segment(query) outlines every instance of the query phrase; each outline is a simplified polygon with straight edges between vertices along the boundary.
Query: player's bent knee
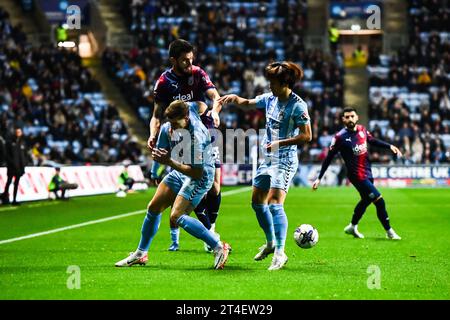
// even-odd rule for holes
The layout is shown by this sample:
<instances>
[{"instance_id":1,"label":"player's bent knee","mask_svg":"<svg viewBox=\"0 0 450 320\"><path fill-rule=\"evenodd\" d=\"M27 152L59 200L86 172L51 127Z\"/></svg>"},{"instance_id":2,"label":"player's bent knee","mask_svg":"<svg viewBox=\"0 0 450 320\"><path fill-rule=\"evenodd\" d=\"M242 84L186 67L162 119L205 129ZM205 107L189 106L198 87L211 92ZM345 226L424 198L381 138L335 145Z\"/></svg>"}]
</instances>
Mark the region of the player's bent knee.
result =
<instances>
[{"instance_id":1,"label":"player's bent knee","mask_svg":"<svg viewBox=\"0 0 450 320\"><path fill-rule=\"evenodd\" d=\"M374 203L375 203L381 199L382 199L382 195L380 195L380 196L376 198L373 202Z\"/></svg>"},{"instance_id":2,"label":"player's bent knee","mask_svg":"<svg viewBox=\"0 0 450 320\"><path fill-rule=\"evenodd\" d=\"M283 204L286 197L286 192L283 190L274 188L270 190L268 196L268 203L271 204Z\"/></svg>"},{"instance_id":3,"label":"player's bent knee","mask_svg":"<svg viewBox=\"0 0 450 320\"><path fill-rule=\"evenodd\" d=\"M253 186L252 199L252 203L267 203L267 195L269 191L267 190L261 189L257 187Z\"/></svg>"},{"instance_id":4,"label":"player's bent knee","mask_svg":"<svg viewBox=\"0 0 450 320\"><path fill-rule=\"evenodd\" d=\"M253 192L252 197L252 203L258 204L267 203L267 198L265 193L255 192Z\"/></svg>"},{"instance_id":5,"label":"player's bent knee","mask_svg":"<svg viewBox=\"0 0 450 320\"><path fill-rule=\"evenodd\" d=\"M283 199L282 199L278 197L271 197L268 199L268 203L269 205L272 204L283 204Z\"/></svg>"},{"instance_id":6,"label":"player's bent knee","mask_svg":"<svg viewBox=\"0 0 450 320\"><path fill-rule=\"evenodd\" d=\"M178 219L182 216L182 213L177 212L175 213L171 213L170 218L170 224L171 226L175 226L179 225L177 223Z\"/></svg>"},{"instance_id":7,"label":"player's bent knee","mask_svg":"<svg viewBox=\"0 0 450 320\"><path fill-rule=\"evenodd\" d=\"M153 212L162 212L168 207L166 206L165 206L163 202L156 200L155 202L153 198L148 205L147 208L148 211Z\"/></svg>"}]
</instances>

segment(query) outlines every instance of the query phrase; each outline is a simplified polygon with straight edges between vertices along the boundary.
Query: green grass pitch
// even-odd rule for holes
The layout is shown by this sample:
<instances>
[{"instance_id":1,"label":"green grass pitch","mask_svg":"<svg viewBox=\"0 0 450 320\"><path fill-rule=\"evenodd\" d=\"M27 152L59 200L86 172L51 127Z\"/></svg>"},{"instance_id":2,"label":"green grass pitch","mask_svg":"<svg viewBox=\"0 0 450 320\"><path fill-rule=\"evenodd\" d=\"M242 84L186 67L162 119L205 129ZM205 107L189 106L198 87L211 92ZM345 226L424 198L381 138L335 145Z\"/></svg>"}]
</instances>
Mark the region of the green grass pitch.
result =
<instances>
[{"instance_id":1,"label":"green grass pitch","mask_svg":"<svg viewBox=\"0 0 450 320\"><path fill-rule=\"evenodd\" d=\"M232 245L233 251L224 270L212 270L213 256L203 251L203 243L181 231L181 247L179 252L167 252L170 241L167 210L163 216L161 226L149 252L149 262L146 267L115 268L114 263L136 248L144 213L0 245L0 299L213 299L296 299L450 299L450 189L381 189L386 202L392 225L403 239L398 242L387 240L383 229L377 219L374 206L370 206L360 223L359 230L365 234L366 239L355 239L343 232L344 226L348 224L359 195L352 187L332 188L321 187L316 193L304 188L291 188L285 206L289 222L286 250L290 260L284 269L277 271L267 271L271 258L257 262L252 259L265 240L250 205L250 192L248 188L240 193L224 196L217 225L221 237ZM19 207L0 206L0 241L144 209L155 190L151 189L118 199L113 195L73 198L68 201L47 201L24 204ZM313 224L321 234L317 246L308 250L297 247L293 240L293 230L301 223ZM69 266L78 266L80 271L80 289L69 289L67 285L75 274L68 273ZM374 270L379 270L379 288L368 285L377 274Z\"/></svg>"}]
</instances>

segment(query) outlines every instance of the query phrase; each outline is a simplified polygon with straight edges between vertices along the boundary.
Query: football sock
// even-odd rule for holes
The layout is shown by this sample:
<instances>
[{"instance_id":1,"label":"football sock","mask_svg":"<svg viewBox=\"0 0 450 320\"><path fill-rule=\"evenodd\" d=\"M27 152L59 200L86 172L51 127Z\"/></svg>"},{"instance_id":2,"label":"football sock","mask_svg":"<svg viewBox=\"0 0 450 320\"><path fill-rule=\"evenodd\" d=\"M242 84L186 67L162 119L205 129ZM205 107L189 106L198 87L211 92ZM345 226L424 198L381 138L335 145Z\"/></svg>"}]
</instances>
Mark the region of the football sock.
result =
<instances>
[{"instance_id":1,"label":"football sock","mask_svg":"<svg viewBox=\"0 0 450 320\"><path fill-rule=\"evenodd\" d=\"M215 234L210 231L199 221L185 214L178 218L177 222L179 226L180 226L187 232L193 236L204 241L212 248L216 248L219 241Z\"/></svg>"},{"instance_id":2,"label":"football sock","mask_svg":"<svg viewBox=\"0 0 450 320\"><path fill-rule=\"evenodd\" d=\"M354 210L354 214L353 214L351 222L353 226L357 225L362 217L366 209L370 204L369 200L361 199L356 206Z\"/></svg>"},{"instance_id":3,"label":"football sock","mask_svg":"<svg viewBox=\"0 0 450 320\"><path fill-rule=\"evenodd\" d=\"M195 214L202 213L206 210L207 204L207 196L205 195L201 200L197 206L194 210Z\"/></svg>"},{"instance_id":4,"label":"football sock","mask_svg":"<svg viewBox=\"0 0 450 320\"><path fill-rule=\"evenodd\" d=\"M206 210L209 220L211 224L215 223L216 219L217 219L220 206L221 202L221 191L220 193L216 195L215 193L211 192L209 192L207 196L207 206Z\"/></svg>"},{"instance_id":5,"label":"football sock","mask_svg":"<svg viewBox=\"0 0 450 320\"><path fill-rule=\"evenodd\" d=\"M207 215L203 212L195 212L196 215L198 219L208 230L211 229L211 224L209 219Z\"/></svg>"},{"instance_id":6,"label":"football sock","mask_svg":"<svg viewBox=\"0 0 450 320\"><path fill-rule=\"evenodd\" d=\"M282 251L284 248L287 233L288 223L287 217L282 204L270 204L269 209L272 215L275 234L275 245L276 251Z\"/></svg>"},{"instance_id":7,"label":"football sock","mask_svg":"<svg viewBox=\"0 0 450 320\"><path fill-rule=\"evenodd\" d=\"M272 244L275 237L275 234L273 220L272 215L267 204L256 204L252 203L252 207L254 210L256 214L257 219L260 226L263 230L265 234L267 242Z\"/></svg>"},{"instance_id":8,"label":"football sock","mask_svg":"<svg viewBox=\"0 0 450 320\"><path fill-rule=\"evenodd\" d=\"M205 195L197 206L194 210L195 213L197 217L207 229L210 229L211 227L211 223L209 219L207 214L205 213L207 206L207 196Z\"/></svg>"},{"instance_id":9,"label":"football sock","mask_svg":"<svg viewBox=\"0 0 450 320\"><path fill-rule=\"evenodd\" d=\"M143 252L148 251L150 245L154 237L158 230L160 224L161 218L161 213L153 213L149 211L148 211L144 220L141 231L141 238L139 243L138 250L145 251Z\"/></svg>"},{"instance_id":10,"label":"football sock","mask_svg":"<svg viewBox=\"0 0 450 320\"><path fill-rule=\"evenodd\" d=\"M378 218L385 230L389 230L391 228L390 225L389 218L386 209L385 202L383 198L381 198L374 202L374 203L376 207L377 213Z\"/></svg>"},{"instance_id":11,"label":"football sock","mask_svg":"<svg viewBox=\"0 0 450 320\"><path fill-rule=\"evenodd\" d=\"M170 232L172 243L179 243L179 237L180 231L178 227L172 228L171 226L170 231Z\"/></svg>"}]
</instances>

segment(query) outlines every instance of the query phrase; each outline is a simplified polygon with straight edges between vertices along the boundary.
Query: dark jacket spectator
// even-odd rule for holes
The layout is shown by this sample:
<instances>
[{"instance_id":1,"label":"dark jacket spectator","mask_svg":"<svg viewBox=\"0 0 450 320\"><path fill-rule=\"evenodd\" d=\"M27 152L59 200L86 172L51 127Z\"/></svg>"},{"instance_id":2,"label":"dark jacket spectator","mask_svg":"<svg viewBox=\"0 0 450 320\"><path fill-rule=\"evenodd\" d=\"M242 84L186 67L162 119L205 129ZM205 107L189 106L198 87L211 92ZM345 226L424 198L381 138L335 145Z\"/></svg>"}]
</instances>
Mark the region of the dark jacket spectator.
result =
<instances>
[{"instance_id":1,"label":"dark jacket spectator","mask_svg":"<svg viewBox=\"0 0 450 320\"><path fill-rule=\"evenodd\" d=\"M13 204L18 204L16 200L20 177L25 173L25 167L28 162L27 150L25 142L23 138L23 133L21 128L15 128L15 136L6 142L6 148L5 146L6 154L7 176L7 182L2 197L2 203L9 203L9 187L11 183L13 178L15 178L14 185Z\"/></svg>"}]
</instances>

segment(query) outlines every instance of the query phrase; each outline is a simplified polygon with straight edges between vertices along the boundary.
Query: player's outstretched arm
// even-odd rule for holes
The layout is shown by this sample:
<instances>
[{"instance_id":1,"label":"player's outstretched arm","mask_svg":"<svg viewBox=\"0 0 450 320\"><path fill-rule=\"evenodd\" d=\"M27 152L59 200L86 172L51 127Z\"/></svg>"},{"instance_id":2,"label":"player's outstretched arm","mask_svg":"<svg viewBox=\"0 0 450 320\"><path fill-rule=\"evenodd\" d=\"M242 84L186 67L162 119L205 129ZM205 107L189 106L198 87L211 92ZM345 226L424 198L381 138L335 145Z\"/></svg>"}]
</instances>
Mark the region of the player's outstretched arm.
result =
<instances>
[{"instance_id":1,"label":"player's outstretched arm","mask_svg":"<svg viewBox=\"0 0 450 320\"><path fill-rule=\"evenodd\" d=\"M317 189L323 176L331 163L334 157L338 152L339 148L338 142L335 137L329 149L329 151L321 166L321 170L318 177L314 182L311 189L315 190Z\"/></svg>"},{"instance_id":2,"label":"player's outstretched arm","mask_svg":"<svg viewBox=\"0 0 450 320\"><path fill-rule=\"evenodd\" d=\"M401 156L402 158L402 154L401 152L396 146L392 145L390 145L390 150L400 158Z\"/></svg>"},{"instance_id":3,"label":"player's outstretched arm","mask_svg":"<svg viewBox=\"0 0 450 320\"><path fill-rule=\"evenodd\" d=\"M211 88L206 91L207 97L213 101L212 109L209 113L208 115L212 117L214 121L214 125L219 128L220 123L220 119L219 114L222 108L222 106L218 101L220 97L219 93L218 93L217 89L213 88Z\"/></svg>"},{"instance_id":4,"label":"player's outstretched arm","mask_svg":"<svg viewBox=\"0 0 450 320\"><path fill-rule=\"evenodd\" d=\"M401 151L395 146L379 139L374 138L370 133L371 132L367 132L367 139L369 144L380 148L389 149L400 158L402 155Z\"/></svg>"},{"instance_id":5,"label":"player's outstretched arm","mask_svg":"<svg viewBox=\"0 0 450 320\"><path fill-rule=\"evenodd\" d=\"M256 106L256 100L254 99L246 99L238 96L234 94L228 94L230 95L225 95L218 99L218 103L222 105L229 104L234 104L240 107L253 108L257 107Z\"/></svg>"}]
</instances>

